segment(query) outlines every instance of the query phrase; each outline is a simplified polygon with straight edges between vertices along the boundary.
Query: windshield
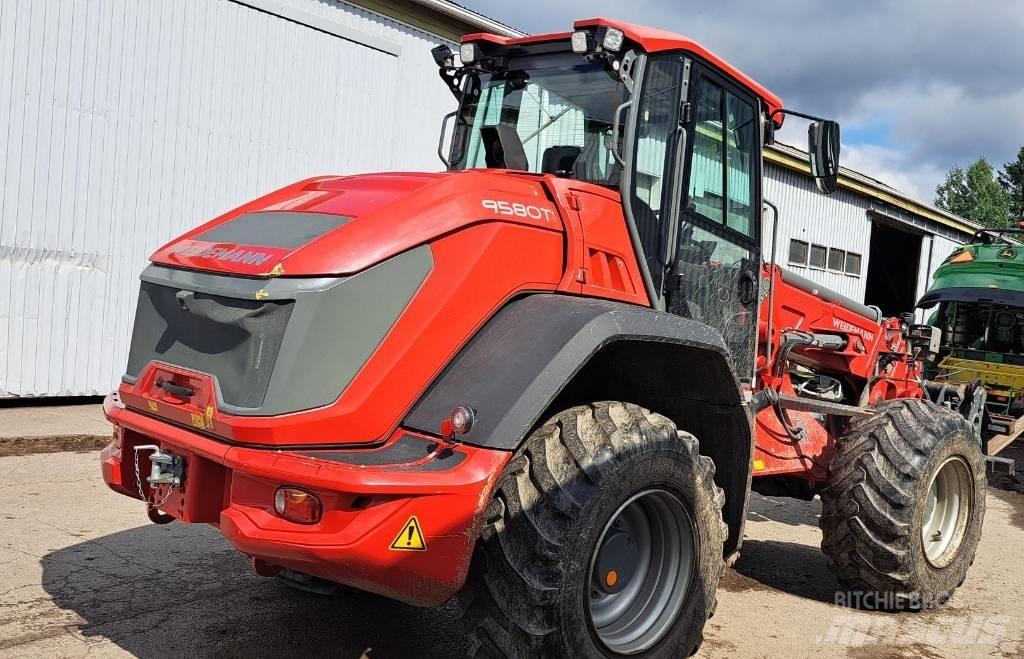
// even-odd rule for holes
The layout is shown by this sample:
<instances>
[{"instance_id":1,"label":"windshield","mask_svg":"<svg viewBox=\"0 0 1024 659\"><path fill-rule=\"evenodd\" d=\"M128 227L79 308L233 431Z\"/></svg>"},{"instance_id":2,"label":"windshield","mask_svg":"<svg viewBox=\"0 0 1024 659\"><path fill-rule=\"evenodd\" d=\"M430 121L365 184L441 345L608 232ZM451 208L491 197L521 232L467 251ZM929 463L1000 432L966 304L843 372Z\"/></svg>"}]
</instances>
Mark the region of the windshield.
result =
<instances>
[{"instance_id":1,"label":"windshield","mask_svg":"<svg viewBox=\"0 0 1024 659\"><path fill-rule=\"evenodd\" d=\"M467 94L462 114L462 135L458 142L465 146L454 164L455 169L502 167L488 156L486 145L487 127L502 126L511 128L502 134L521 143L526 171L555 174L606 185L618 185L619 168L614 162L610 149L614 110L628 97L624 85L609 74L603 63L588 63L577 54L563 54L513 58L507 71L479 75L479 84L469 83L480 91L479 95Z\"/></svg>"}]
</instances>

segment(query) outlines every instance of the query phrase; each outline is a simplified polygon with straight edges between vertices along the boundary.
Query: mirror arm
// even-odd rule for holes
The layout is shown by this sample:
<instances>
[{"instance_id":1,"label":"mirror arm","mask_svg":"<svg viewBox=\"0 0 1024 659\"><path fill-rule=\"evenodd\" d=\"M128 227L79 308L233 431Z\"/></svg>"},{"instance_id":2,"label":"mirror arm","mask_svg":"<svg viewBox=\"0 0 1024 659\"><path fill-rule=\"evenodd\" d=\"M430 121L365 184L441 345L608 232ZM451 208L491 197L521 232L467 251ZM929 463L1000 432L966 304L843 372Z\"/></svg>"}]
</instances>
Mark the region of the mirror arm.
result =
<instances>
[{"instance_id":1,"label":"mirror arm","mask_svg":"<svg viewBox=\"0 0 1024 659\"><path fill-rule=\"evenodd\" d=\"M780 108L773 111L769 116L770 121L774 122L776 115L790 115L806 119L812 121L826 121L826 119L821 117L787 109Z\"/></svg>"}]
</instances>

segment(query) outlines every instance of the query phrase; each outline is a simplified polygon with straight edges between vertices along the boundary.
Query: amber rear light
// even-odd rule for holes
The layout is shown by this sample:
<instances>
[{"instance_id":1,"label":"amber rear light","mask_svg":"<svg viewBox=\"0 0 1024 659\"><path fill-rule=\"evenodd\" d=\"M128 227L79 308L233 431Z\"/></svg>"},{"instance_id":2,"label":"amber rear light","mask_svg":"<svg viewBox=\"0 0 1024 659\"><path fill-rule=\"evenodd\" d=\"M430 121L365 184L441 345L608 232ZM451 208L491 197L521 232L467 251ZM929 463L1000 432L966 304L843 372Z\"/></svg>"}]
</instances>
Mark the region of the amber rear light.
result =
<instances>
[{"instance_id":1,"label":"amber rear light","mask_svg":"<svg viewBox=\"0 0 1024 659\"><path fill-rule=\"evenodd\" d=\"M274 499L274 508L278 515L290 521L301 524L314 524L320 521L322 514L322 505L316 496L304 490L293 487L285 486L277 489Z\"/></svg>"}]
</instances>

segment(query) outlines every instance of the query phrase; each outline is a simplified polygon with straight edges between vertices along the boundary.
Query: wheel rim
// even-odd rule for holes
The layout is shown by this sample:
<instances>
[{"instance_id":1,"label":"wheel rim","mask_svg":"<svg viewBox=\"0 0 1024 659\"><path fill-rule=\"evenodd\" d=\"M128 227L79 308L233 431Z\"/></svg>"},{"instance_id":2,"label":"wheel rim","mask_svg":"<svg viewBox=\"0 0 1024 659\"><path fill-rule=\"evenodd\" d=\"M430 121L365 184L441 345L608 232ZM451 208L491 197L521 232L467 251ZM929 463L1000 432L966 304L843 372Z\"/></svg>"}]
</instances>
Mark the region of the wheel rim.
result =
<instances>
[{"instance_id":1,"label":"wheel rim","mask_svg":"<svg viewBox=\"0 0 1024 659\"><path fill-rule=\"evenodd\" d=\"M604 528L591 557L588 575L590 620L601 642L610 650L619 654L636 654L649 648L660 640L674 623L689 587L696 553L696 535L690 514L678 497L664 490L654 489L635 494L618 508Z\"/></svg>"},{"instance_id":2,"label":"wheel rim","mask_svg":"<svg viewBox=\"0 0 1024 659\"><path fill-rule=\"evenodd\" d=\"M960 457L951 457L944 462L935 473L929 486L921 535L925 556L932 567L941 568L950 564L959 551L964 537L973 499L973 484L967 463Z\"/></svg>"}]
</instances>

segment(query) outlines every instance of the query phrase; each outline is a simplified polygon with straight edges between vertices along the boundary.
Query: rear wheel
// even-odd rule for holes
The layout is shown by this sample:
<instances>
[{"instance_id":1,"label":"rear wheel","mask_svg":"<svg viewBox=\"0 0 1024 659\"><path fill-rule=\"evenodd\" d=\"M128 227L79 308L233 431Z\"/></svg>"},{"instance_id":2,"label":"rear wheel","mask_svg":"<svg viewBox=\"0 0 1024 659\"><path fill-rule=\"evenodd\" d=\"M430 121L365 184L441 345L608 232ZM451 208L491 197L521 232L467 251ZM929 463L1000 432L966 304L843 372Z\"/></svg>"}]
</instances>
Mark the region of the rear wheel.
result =
<instances>
[{"instance_id":1,"label":"rear wheel","mask_svg":"<svg viewBox=\"0 0 1024 659\"><path fill-rule=\"evenodd\" d=\"M955 413L923 400L899 400L881 404L873 416L853 423L840 442L830 469L830 483L822 493L823 511L820 523L823 533L822 547L842 585L856 590L863 605L882 608L931 608L946 601L963 581L974 558L980 537L985 507L985 460L971 424Z\"/></svg>"},{"instance_id":2,"label":"rear wheel","mask_svg":"<svg viewBox=\"0 0 1024 659\"><path fill-rule=\"evenodd\" d=\"M573 408L557 415L529 436L499 479L475 553L469 581L463 595L464 618L473 654L487 656L677 657L692 654L699 646L705 621L713 611L718 580L724 568L723 547L727 532L721 513L725 494L713 484L714 463L697 453L697 439L676 429L670 420L631 404L611 402Z\"/></svg>"}]
</instances>

